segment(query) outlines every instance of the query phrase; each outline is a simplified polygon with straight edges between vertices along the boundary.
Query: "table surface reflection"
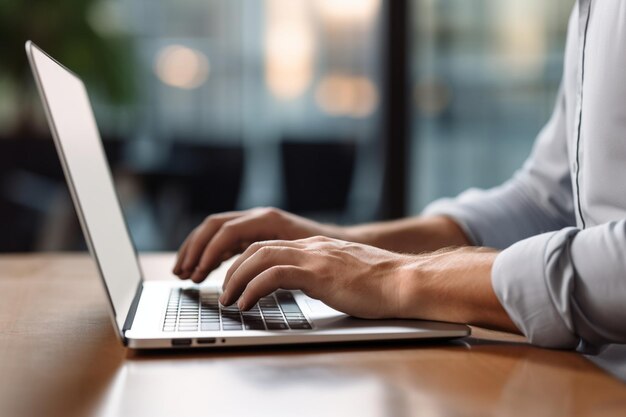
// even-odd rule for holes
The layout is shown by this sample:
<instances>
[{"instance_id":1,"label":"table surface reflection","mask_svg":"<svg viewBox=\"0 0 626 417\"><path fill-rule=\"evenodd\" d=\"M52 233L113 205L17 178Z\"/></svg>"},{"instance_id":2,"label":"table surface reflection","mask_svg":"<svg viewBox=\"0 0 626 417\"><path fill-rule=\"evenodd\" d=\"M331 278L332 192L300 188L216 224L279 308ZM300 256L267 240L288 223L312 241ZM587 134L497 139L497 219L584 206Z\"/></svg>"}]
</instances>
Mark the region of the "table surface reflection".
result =
<instances>
[{"instance_id":1,"label":"table surface reflection","mask_svg":"<svg viewBox=\"0 0 626 417\"><path fill-rule=\"evenodd\" d=\"M387 343L285 347L268 347L192 352L134 352L123 348L115 338L93 262L84 254L39 254L35 255L3 255L0 261L0 416L198 416L202 415L305 416L531 416L555 415L572 416L626 416L626 385L581 355L571 352L540 349L527 345L521 337L476 328L472 337L451 342ZM141 256L146 276L152 279L171 279L172 254L152 254ZM626 370L626 356L618 346L591 360L617 374Z\"/></svg>"}]
</instances>

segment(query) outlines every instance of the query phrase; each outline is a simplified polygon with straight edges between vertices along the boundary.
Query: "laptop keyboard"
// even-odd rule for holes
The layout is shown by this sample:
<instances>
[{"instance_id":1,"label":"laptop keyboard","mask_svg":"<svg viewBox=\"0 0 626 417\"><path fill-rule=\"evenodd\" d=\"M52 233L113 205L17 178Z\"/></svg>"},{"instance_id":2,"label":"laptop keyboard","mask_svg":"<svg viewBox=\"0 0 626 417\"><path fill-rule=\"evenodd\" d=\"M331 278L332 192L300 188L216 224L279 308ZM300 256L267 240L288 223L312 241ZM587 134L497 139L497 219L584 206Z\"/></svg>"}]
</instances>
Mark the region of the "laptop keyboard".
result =
<instances>
[{"instance_id":1,"label":"laptop keyboard","mask_svg":"<svg viewBox=\"0 0 626 417\"><path fill-rule=\"evenodd\" d=\"M311 329L311 325L302 313L291 292L287 291L278 291L261 299L254 307L247 311L240 311L236 305L226 307L220 306L218 299L220 294L216 292L206 292L195 289L171 289L163 325L163 331L169 332L184 331L206 331L267 330L296 330Z\"/></svg>"}]
</instances>

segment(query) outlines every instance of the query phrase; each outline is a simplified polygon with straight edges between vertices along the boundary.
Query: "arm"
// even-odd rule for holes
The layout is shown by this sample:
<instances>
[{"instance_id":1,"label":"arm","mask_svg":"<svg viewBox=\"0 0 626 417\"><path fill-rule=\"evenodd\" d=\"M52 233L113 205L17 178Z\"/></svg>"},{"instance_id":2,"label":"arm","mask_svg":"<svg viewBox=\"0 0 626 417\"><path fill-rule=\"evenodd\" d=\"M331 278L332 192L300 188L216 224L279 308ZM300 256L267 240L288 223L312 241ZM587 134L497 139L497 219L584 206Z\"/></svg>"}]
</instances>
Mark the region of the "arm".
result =
<instances>
[{"instance_id":1,"label":"arm","mask_svg":"<svg viewBox=\"0 0 626 417\"><path fill-rule=\"evenodd\" d=\"M227 305L237 302L239 309L248 309L262 297L278 289L300 289L308 295L350 315L363 318L414 318L473 324L512 331L518 331L496 297L491 285L491 269L498 252L482 248L458 248L418 255L400 254L361 244L322 237L290 241L270 241L254 243L237 259L226 275L221 303Z\"/></svg>"},{"instance_id":2,"label":"arm","mask_svg":"<svg viewBox=\"0 0 626 417\"><path fill-rule=\"evenodd\" d=\"M454 220L444 215L436 215L434 216L420 216L409 218L349 227L345 229L346 240L363 243L392 251L404 253L419 253L436 250L446 247L471 245L465 233Z\"/></svg>"},{"instance_id":3,"label":"arm","mask_svg":"<svg viewBox=\"0 0 626 417\"><path fill-rule=\"evenodd\" d=\"M469 247L448 249L420 255L400 254L365 245L321 237L292 241L271 241L254 244L240 256L227 273L221 302L228 305L238 300L239 308L248 309L260 298L279 288L299 289L337 309L358 317L369 318L403 317L466 323L515 332L522 331L532 343L546 347L590 350L609 343L626 343L626 277L626 219L582 230L570 228L538 235L519 242L499 253L490 249Z\"/></svg>"},{"instance_id":4,"label":"arm","mask_svg":"<svg viewBox=\"0 0 626 417\"><path fill-rule=\"evenodd\" d=\"M195 282L200 282L223 261L243 251L255 242L269 240L293 240L316 236L323 236L363 243L400 252L415 253L434 250L448 246L460 246L468 244L467 238L454 221L444 216L421 217L346 228L333 225L322 224L273 208L258 208L244 211L223 213L209 216L195 229L189 235L181 246L173 272L182 279L190 279Z\"/></svg>"},{"instance_id":5,"label":"arm","mask_svg":"<svg viewBox=\"0 0 626 417\"><path fill-rule=\"evenodd\" d=\"M361 244L320 237L291 241L269 241L252 244L236 261L227 273L221 302L227 306L237 301L240 309L248 309L261 298L279 288L303 290L306 294L350 315L366 318L414 318L466 323L524 333L532 343L547 347L589 349L612 343L626 343L626 280L623 275L626 270L626 220L582 230L570 228L535 236L517 243L501 252L483 248L453 248L420 255L400 254Z\"/></svg>"},{"instance_id":6,"label":"arm","mask_svg":"<svg viewBox=\"0 0 626 417\"><path fill-rule=\"evenodd\" d=\"M509 317L493 290L491 279L493 265L499 253L494 250L483 248L454 248L416 257L406 270L400 281L400 300L399 317L424 319L471 324L487 328L497 329L515 333L519 333L518 329Z\"/></svg>"}]
</instances>

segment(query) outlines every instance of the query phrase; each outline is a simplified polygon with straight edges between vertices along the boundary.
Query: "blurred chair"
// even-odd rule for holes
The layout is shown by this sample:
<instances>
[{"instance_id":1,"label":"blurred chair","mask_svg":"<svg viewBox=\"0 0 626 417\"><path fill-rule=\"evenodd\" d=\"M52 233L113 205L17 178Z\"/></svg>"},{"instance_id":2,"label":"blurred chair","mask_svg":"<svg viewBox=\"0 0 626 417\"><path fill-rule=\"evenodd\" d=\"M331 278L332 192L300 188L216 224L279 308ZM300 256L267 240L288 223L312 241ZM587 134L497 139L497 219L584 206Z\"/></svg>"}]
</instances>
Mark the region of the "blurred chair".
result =
<instances>
[{"instance_id":1,"label":"blurred chair","mask_svg":"<svg viewBox=\"0 0 626 417\"><path fill-rule=\"evenodd\" d=\"M353 180L357 147L355 141L321 139L317 140L309 138L305 140L290 138L285 138L281 144L282 162L286 202L286 208L292 212L324 218L339 219L347 209L348 197Z\"/></svg>"},{"instance_id":2,"label":"blurred chair","mask_svg":"<svg viewBox=\"0 0 626 417\"><path fill-rule=\"evenodd\" d=\"M193 144L178 140L173 142L167 158L157 169L138 173L153 207L158 225L164 237L165 245L171 249L176 248L191 229L202 219L209 214L232 210L236 207L240 192L244 166L244 149L239 145Z\"/></svg>"},{"instance_id":3,"label":"blurred chair","mask_svg":"<svg viewBox=\"0 0 626 417\"><path fill-rule=\"evenodd\" d=\"M52 141L48 139L39 139L21 138L0 140L0 222L2 229L0 236L0 251L29 251L38 249L39 230L45 222L45 217L50 206L60 193L68 193L63 187L63 176L58 158Z\"/></svg>"},{"instance_id":4,"label":"blurred chair","mask_svg":"<svg viewBox=\"0 0 626 417\"><path fill-rule=\"evenodd\" d=\"M22 138L0 140L0 221L3 231L0 235L0 251L66 250L84 249L84 242L54 144L51 138ZM123 142L119 140L105 140L104 145L111 166L118 166L122 153Z\"/></svg>"}]
</instances>

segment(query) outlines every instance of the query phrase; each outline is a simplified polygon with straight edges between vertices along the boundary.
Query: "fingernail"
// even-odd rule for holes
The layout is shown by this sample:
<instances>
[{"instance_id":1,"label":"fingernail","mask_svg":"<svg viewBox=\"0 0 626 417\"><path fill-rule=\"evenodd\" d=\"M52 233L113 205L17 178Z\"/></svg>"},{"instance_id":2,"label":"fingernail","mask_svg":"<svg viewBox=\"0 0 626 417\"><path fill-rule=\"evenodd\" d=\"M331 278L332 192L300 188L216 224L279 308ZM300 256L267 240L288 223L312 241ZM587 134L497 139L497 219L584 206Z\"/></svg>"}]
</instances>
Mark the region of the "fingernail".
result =
<instances>
[{"instance_id":1,"label":"fingernail","mask_svg":"<svg viewBox=\"0 0 626 417\"><path fill-rule=\"evenodd\" d=\"M227 305L228 298L226 294L227 293L223 293L219 298L219 302L223 305Z\"/></svg>"},{"instance_id":2,"label":"fingernail","mask_svg":"<svg viewBox=\"0 0 626 417\"><path fill-rule=\"evenodd\" d=\"M244 310L245 308L245 303L240 299L237 303L238 309L240 310Z\"/></svg>"}]
</instances>

